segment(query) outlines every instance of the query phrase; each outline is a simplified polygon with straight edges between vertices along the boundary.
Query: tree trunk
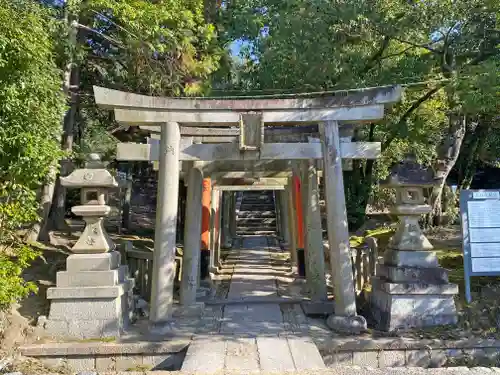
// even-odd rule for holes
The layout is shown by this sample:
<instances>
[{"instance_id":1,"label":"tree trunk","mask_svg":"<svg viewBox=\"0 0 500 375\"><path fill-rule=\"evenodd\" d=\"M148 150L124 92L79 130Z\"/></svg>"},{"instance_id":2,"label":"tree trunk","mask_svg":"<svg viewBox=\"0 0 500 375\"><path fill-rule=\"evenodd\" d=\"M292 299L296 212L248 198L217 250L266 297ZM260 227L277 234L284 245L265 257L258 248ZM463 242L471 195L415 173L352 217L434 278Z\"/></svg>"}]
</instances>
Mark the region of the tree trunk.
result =
<instances>
[{"instance_id":1,"label":"tree trunk","mask_svg":"<svg viewBox=\"0 0 500 375\"><path fill-rule=\"evenodd\" d=\"M361 203L365 213L368 204L369 198L372 192L373 182L373 171L375 163L375 159L369 159L365 161L364 178L364 183L365 189L361 192L363 193ZM375 124L371 122L369 133L368 142L373 142L374 138Z\"/></svg>"},{"instance_id":2,"label":"tree trunk","mask_svg":"<svg viewBox=\"0 0 500 375\"><path fill-rule=\"evenodd\" d=\"M436 170L436 177L441 179L440 184L433 189L430 201L432 209L426 221L427 226L440 226L442 217L442 197L443 191L447 178L454 166L458 158L463 140L465 136L466 128L466 116L460 113L451 113L449 116L449 126L448 131L441 145L438 149L438 156Z\"/></svg>"},{"instance_id":3,"label":"tree trunk","mask_svg":"<svg viewBox=\"0 0 500 375\"><path fill-rule=\"evenodd\" d=\"M459 189L469 189L476 171L479 154L487 138L489 127L489 121L484 116L480 116L476 127L473 133L470 134L470 140L467 144L466 150L463 150L461 154L462 159L461 168L461 178L458 182Z\"/></svg>"},{"instance_id":4,"label":"tree trunk","mask_svg":"<svg viewBox=\"0 0 500 375\"><path fill-rule=\"evenodd\" d=\"M55 192L52 207L52 214L51 216L53 227L58 230L66 230L67 226L65 221L66 207L66 189L61 184L59 178L57 178L55 184ZM63 144L62 148L64 151L71 152L73 145L73 138L72 131L74 124L74 114L71 112L76 112L76 106L72 103L65 119L65 130L63 136ZM67 159L60 160L60 170L59 177L66 176L71 172L71 160ZM71 135L69 132L71 126Z\"/></svg>"},{"instance_id":5,"label":"tree trunk","mask_svg":"<svg viewBox=\"0 0 500 375\"><path fill-rule=\"evenodd\" d=\"M57 171L56 165L50 169L49 176L49 182L42 186L40 196L39 213L40 221L33 224L33 225L26 234L25 239L28 242L49 242L49 223L48 218L51 208L55 186Z\"/></svg>"},{"instance_id":6,"label":"tree trunk","mask_svg":"<svg viewBox=\"0 0 500 375\"><path fill-rule=\"evenodd\" d=\"M372 178L373 174L374 160L368 160L364 162L357 160L353 160L353 170L349 172L344 172L347 198L347 204L349 220L352 229L356 229L363 225L366 220L366 210L372 189ZM371 124L368 137L369 142L374 142L374 136L375 124ZM354 132L353 141L360 141L359 130Z\"/></svg>"},{"instance_id":7,"label":"tree trunk","mask_svg":"<svg viewBox=\"0 0 500 375\"><path fill-rule=\"evenodd\" d=\"M63 87L64 92L68 95L70 107L65 116L63 121L62 150L71 153L73 146L75 125L79 102L78 92L78 88L80 84L79 69L75 64L75 59L72 52L65 67ZM67 230L67 226L65 221L66 207L66 190L60 183L57 177L51 215L52 226L58 230ZM69 31L69 38L70 48L75 48L78 41L82 38L83 34L77 27L72 25L72 22L77 19L76 15L70 15L66 14L66 20ZM71 158L61 159L59 176L67 176L71 170Z\"/></svg>"},{"instance_id":8,"label":"tree trunk","mask_svg":"<svg viewBox=\"0 0 500 375\"><path fill-rule=\"evenodd\" d=\"M132 196L133 180L131 172L130 163L127 161L124 171L126 174L126 186L123 198L122 213L122 222L121 227L127 230L130 230L131 224L131 202Z\"/></svg>"}]
</instances>

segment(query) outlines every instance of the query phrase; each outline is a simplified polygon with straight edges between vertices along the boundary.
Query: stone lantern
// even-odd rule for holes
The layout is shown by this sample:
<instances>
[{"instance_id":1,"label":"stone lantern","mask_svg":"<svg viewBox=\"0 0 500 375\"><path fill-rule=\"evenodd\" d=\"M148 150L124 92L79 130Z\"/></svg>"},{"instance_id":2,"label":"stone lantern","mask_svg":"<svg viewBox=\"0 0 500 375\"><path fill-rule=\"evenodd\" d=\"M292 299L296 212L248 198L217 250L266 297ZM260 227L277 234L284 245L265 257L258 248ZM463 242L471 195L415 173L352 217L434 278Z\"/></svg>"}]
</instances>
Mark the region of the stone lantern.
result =
<instances>
[{"instance_id":1,"label":"stone lantern","mask_svg":"<svg viewBox=\"0 0 500 375\"><path fill-rule=\"evenodd\" d=\"M68 257L66 263L66 271L57 272L56 288L48 288L47 297L51 302L49 317L45 322L45 327L48 333L53 336L84 339L89 338L118 337L129 322L130 307L133 299L132 294L133 281L127 277L127 266L122 266L119 252L115 251L116 246L107 234L103 224L105 217L111 212L111 207L106 205L107 192L118 185L117 181L105 168L105 164L101 162L98 155L92 154L83 169L76 169L68 177L61 177L61 185L67 188L81 188L81 204L72 208L73 213L82 217L85 222L85 229L72 249L73 254Z\"/></svg>"},{"instance_id":2,"label":"stone lantern","mask_svg":"<svg viewBox=\"0 0 500 375\"><path fill-rule=\"evenodd\" d=\"M372 279L372 293L371 300L372 310L379 329L392 330L433 326L437 325L456 324L458 318L453 296L458 294L458 285L448 283L448 271L440 267L436 253L432 251L433 247L420 228L419 217L430 212L431 208L426 202L424 189L430 189L441 182L434 177L433 170L420 165L409 155L404 161L394 166L387 179L381 182L381 187L396 188L396 204L392 212L399 217L399 225L384 254L382 263L377 265L376 277Z\"/></svg>"}]
</instances>

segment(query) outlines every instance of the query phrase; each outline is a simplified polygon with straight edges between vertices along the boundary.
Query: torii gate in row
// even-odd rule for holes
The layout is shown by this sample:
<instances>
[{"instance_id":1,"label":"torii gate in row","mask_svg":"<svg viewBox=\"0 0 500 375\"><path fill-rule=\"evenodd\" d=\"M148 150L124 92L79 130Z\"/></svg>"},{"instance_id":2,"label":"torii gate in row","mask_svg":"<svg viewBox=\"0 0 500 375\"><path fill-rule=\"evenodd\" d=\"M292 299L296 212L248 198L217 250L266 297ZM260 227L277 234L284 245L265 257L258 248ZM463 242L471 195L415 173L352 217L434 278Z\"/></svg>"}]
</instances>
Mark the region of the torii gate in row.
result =
<instances>
[{"instance_id":1,"label":"torii gate in row","mask_svg":"<svg viewBox=\"0 0 500 375\"><path fill-rule=\"evenodd\" d=\"M394 103L400 100L402 92L401 86L389 86L336 92L316 97L289 96L282 98L261 97L257 98L234 97L228 98L181 98L153 97L113 90L94 86L95 103L100 107L114 110L116 120L120 123L133 126L153 126L161 128L159 147L137 144L135 148L126 148L131 160L138 156L143 160L159 160L158 192L150 315L150 325L161 330L169 327L172 317L175 264L177 208L181 162L189 162L188 189L188 203L193 202L186 215L196 216L196 220L186 219L186 225L200 226L201 198L203 171L207 174L226 172L245 172L247 168L260 171L290 169L290 161L310 160L319 159L323 161L323 173L327 214L327 228L330 253L330 263L335 295L335 316L330 318L330 325L343 331L358 331L361 325L366 326L366 321L357 315L349 245L349 237L342 171L342 159L374 158L380 154L380 142L363 142L341 143L339 132L339 124L372 122L383 118L385 105ZM301 124L319 124L320 143L264 143L264 130L266 125L294 126ZM181 137L181 127L239 127L237 142L227 143L194 143L192 137ZM192 274L184 276L185 282L196 288L199 256L193 258Z\"/></svg>"}]
</instances>

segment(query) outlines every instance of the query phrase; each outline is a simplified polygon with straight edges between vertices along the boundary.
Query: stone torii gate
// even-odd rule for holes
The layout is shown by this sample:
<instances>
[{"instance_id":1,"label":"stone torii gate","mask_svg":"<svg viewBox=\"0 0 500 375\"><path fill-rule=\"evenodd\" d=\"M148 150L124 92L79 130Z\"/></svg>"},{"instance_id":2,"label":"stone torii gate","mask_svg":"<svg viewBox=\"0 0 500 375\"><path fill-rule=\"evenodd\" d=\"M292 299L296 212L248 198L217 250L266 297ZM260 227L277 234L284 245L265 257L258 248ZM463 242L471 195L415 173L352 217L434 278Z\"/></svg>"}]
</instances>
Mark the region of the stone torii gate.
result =
<instances>
[{"instance_id":1,"label":"stone torii gate","mask_svg":"<svg viewBox=\"0 0 500 375\"><path fill-rule=\"evenodd\" d=\"M358 331L367 325L364 318L357 316L349 246L349 238L342 172L342 159L376 158L380 153L380 142L362 142L342 143L339 131L339 123L358 123L378 120L384 117L384 106L399 101L403 90L398 86L382 87L338 92L319 97L301 97L248 99L243 97L225 98L178 98L152 97L97 87L93 87L96 104L103 108L114 109L116 120L122 124L161 127L161 135L158 147L138 144L126 150L131 160L159 160L158 196L155 238L154 265L150 313L151 328L168 328L172 317L178 186L181 167L179 161L190 163L188 182L188 196L196 198L186 212L197 220L186 219L186 228L200 221L202 180L204 168L208 174L219 172L245 172L245 166L251 164L250 171L255 171L258 165L262 165L262 172L272 170L270 164L279 164L272 169L280 171L290 170L289 161L322 159L327 211L327 229L335 297L335 315L329 318L330 327L343 331ZM265 125L277 125L319 124L320 143L281 143L264 143ZM181 127L240 127L236 143L194 143L192 138L181 138ZM197 268L194 264L191 272L196 273L185 278L187 283L196 284ZM199 235L194 241L199 242Z\"/></svg>"}]
</instances>

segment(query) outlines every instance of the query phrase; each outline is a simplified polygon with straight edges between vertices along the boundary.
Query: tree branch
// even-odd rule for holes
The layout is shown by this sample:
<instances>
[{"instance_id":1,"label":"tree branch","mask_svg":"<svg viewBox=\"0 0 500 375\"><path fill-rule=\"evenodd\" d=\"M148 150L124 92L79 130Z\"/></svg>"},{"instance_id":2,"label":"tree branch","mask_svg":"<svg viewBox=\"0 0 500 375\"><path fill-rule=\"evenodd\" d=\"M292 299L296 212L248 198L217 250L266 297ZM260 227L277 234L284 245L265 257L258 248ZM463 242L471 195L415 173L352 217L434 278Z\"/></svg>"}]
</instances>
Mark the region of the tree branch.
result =
<instances>
[{"instance_id":1,"label":"tree branch","mask_svg":"<svg viewBox=\"0 0 500 375\"><path fill-rule=\"evenodd\" d=\"M376 62L380 59L384 52L388 47L390 43L391 38L390 37L386 35L383 40L381 45L377 51L375 53L368 61L366 65L362 71L362 75L367 73L374 67Z\"/></svg>"},{"instance_id":2,"label":"tree branch","mask_svg":"<svg viewBox=\"0 0 500 375\"><path fill-rule=\"evenodd\" d=\"M88 26L80 24L75 21L73 24L74 26L87 31L94 33L110 43L121 48L125 48L125 46L120 42Z\"/></svg>"},{"instance_id":3,"label":"tree branch","mask_svg":"<svg viewBox=\"0 0 500 375\"><path fill-rule=\"evenodd\" d=\"M454 71L453 65L453 60L451 67L448 59L449 55L448 50L449 52L449 40L451 32L455 29L459 22L456 22L454 25L449 28L447 32L444 36L444 42L442 54L442 58L441 63L443 71L445 71L450 74Z\"/></svg>"},{"instance_id":4,"label":"tree branch","mask_svg":"<svg viewBox=\"0 0 500 375\"><path fill-rule=\"evenodd\" d=\"M442 39L429 43L423 44L414 43L410 41L405 40L401 38L396 37L392 37L396 40L402 43L404 43L414 47L421 48L425 49L436 54L440 54L443 52L439 50L431 47L430 48L431 45L436 43Z\"/></svg>"},{"instance_id":5,"label":"tree branch","mask_svg":"<svg viewBox=\"0 0 500 375\"><path fill-rule=\"evenodd\" d=\"M399 56L405 54L405 53L415 47L411 46L410 46L399 52L387 55L384 56L379 59L382 60L392 57L394 57Z\"/></svg>"},{"instance_id":6,"label":"tree branch","mask_svg":"<svg viewBox=\"0 0 500 375\"><path fill-rule=\"evenodd\" d=\"M406 121L413 112L418 109L420 105L421 105L432 97L432 96L445 86L443 84L432 89L426 93L414 102L407 110L400 119L396 125L394 130L388 138L383 142L382 146L382 150L385 150L392 142L396 137L397 131L401 126L405 124Z\"/></svg>"}]
</instances>

